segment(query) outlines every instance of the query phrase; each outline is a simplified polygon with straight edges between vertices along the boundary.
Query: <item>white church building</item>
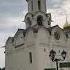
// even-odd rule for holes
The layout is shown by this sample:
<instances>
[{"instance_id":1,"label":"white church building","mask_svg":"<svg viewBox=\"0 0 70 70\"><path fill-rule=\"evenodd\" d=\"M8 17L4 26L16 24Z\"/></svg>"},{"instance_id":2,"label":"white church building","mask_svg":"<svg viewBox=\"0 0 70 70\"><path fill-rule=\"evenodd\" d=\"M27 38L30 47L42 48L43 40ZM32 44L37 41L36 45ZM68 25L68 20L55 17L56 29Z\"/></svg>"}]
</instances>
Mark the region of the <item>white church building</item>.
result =
<instances>
[{"instance_id":1,"label":"white church building","mask_svg":"<svg viewBox=\"0 0 70 70\"><path fill-rule=\"evenodd\" d=\"M18 30L14 36L15 37L9 37L7 41L6 40L5 55L5 70L70 70L70 27L68 26L64 27L64 29L60 28L58 25L51 27L51 13L45 13L47 12L46 9L46 0L26 0L28 4L28 12L25 16L24 22L26 23L26 29L18 29Z\"/></svg>"}]
</instances>

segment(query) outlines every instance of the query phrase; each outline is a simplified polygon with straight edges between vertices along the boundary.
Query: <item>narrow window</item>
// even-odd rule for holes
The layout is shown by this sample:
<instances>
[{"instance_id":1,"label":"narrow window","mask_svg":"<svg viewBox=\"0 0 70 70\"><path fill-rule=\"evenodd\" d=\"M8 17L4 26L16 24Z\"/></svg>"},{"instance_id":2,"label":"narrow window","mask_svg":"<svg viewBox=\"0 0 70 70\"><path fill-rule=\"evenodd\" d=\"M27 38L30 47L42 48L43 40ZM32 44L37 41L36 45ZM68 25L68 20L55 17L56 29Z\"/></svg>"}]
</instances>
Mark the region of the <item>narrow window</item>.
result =
<instances>
[{"instance_id":1,"label":"narrow window","mask_svg":"<svg viewBox=\"0 0 70 70\"><path fill-rule=\"evenodd\" d=\"M32 63L32 53L30 51L29 54L30 63Z\"/></svg>"},{"instance_id":2,"label":"narrow window","mask_svg":"<svg viewBox=\"0 0 70 70\"><path fill-rule=\"evenodd\" d=\"M33 1L31 1L32 3L32 12L33 10Z\"/></svg>"},{"instance_id":3,"label":"narrow window","mask_svg":"<svg viewBox=\"0 0 70 70\"><path fill-rule=\"evenodd\" d=\"M40 0L38 0L38 9L41 10L41 4Z\"/></svg>"}]
</instances>

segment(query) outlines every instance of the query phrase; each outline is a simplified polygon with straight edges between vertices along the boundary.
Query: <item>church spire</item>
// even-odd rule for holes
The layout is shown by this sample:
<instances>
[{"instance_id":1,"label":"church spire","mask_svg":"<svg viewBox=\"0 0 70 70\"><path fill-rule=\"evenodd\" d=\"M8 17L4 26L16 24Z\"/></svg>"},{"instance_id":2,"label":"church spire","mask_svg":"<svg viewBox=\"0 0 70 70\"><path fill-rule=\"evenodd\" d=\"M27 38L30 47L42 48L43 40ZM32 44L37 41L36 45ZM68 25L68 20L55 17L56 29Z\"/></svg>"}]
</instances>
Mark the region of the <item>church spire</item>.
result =
<instances>
[{"instance_id":1,"label":"church spire","mask_svg":"<svg viewBox=\"0 0 70 70\"><path fill-rule=\"evenodd\" d=\"M67 16L66 17L66 21L63 27L65 29L66 28L70 28L70 24L68 23Z\"/></svg>"},{"instance_id":2,"label":"church spire","mask_svg":"<svg viewBox=\"0 0 70 70\"><path fill-rule=\"evenodd\" d=\"M46 12L46 0L26 0L28 4L28 12L35 12L39 11Z\"/></svg>"},{"instance_id":3,"label":"church spire","mask_svg":"<svg viewBox=\"0 0 70 70\"><path fill-rule=\"evenodd\" d=\"M46 0L26 0L28 4L28 12L25 17L25 20L24 20L26 24L26 28L32 27L33 26L37 24L39 26L45 26L47 28L51 26L50 23L51 25L51 14L50 13L46 13Z\"/></svg>"},{"instance_id":4,"label":"church spire","mask_svg":"<svg viewBox=\"0 0 70 70\"><path fill-rule=\"evenodd\" d=\"M67 15L66 18L66 24L68 25Z\"/></svg>"},{"instance_id":5,"label":"church spire","mask_svg":"<svg viewBox=\"0 0 70 70\"><path fill-rule=\"evenodd\" d=\"M64 25L63 28L67 27L68 25L67 17L66 15L66 20Z\"/></svg>"}]
</instances>

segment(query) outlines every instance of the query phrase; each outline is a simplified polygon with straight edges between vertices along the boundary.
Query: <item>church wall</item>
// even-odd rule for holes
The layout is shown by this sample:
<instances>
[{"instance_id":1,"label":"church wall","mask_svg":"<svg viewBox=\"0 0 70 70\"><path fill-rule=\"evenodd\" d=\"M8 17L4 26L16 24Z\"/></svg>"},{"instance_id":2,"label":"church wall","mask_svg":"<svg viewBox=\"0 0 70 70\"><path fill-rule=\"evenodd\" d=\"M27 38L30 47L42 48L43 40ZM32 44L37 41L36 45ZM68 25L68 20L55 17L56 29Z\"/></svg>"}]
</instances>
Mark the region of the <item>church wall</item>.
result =
<instances>
[{"instance_id":1,"label":"church wall","mask_svg":"<svg viewBox=\"0 0 70 70\"><path fill-rule=\"evenodd\" d=\"M33 31L31 31L31 30L27 33L25 40L26 40L26 42L24 42L24 39L20 40L21 37L22 37L22 33L17 36L17 35L14 37L14 41L15 43L14 43L14 46L12 45L12 43L9 43L9 41L8 41L8 44L6 44L7 47L9 47L9 48L6 48L8 50L8 53L6 53L6 70L23 70L24 69L24 70L33 70L36 69L37 70L36 68L37 68L37 64L35 63L37 60L36 60L36 54L37 54L34 47L34 44L33 43L35 42L33 40L35 39L33 38ZM32 52L32 60L33 60L32 64L29 62L31 60L29 59L29 52ZM18 46L19 45L23 42L24 42L24 45L21 46ZM18 47L15 47L15 46L18 46ZM16 43L16 42L18 42ZM12 47L14 47L12 48ZM11 48L9 49L9 48ZM7 52L7 51L6 52Z\"/></svg>"},{"instance_id":2,"label":"church wall","mask_svg":"<svg viewBox=\"0 0 70 70\"><path fill-rule=\"evenodd\" d=\"M70 61L70 58L69 53L70 55L69 45L67 44L69 46L64 46L66 45L65 41L66 43L66 39L64 34L61 30L60 34L61 36L59 40L56 40L54 37L54 33L56 29L52 31L51 35L50 35L48 30L42 27L39 27L38 32L39 33L33 33L33 30L31 29L28 30L26 34L25 43L23 40L24 44L25 45L20 46L15 48L16 45L13 46L12 42L11 45L8 41L7 46L7 47L11 47L9 48L11 49L7 48L8 49L8 53L6 55L6 70L19 70L17 69L23 70L21 69L28 70L35 70L33 69L38 70L42 70L50 68L56 68L56 66L55 62L52 62L49 56L49 54L51 50L52 49L56 51L57 55L60 55L60 54L63 50L64 49L67 53L67 55L65 61L62 62L66 62ZM29 61L29 52L33 53L32 54L32 65ZM19 39L19 38L23 37L22 36L22 34L19 34L18 39L18 40L15 41L18 41L18 45L19 44L20 44L21 41L22 44L22 40ZM59 56L59 57L57 56L55 57L62 58ZM16 36L15 38L17 38ZM19 43L19 41L20 40L20 41Z\"/></svg>"},{"instance_id":3,"label":"church wall","mask_svg":"<svg viewBox=\"0 0 70 70\"><path fill-rule=\"evenodd\" d=\"M38 65L38 70L44 70L46 68L50 68L50 65L52 68L55 67L55 63L51 63L51 61L48 59L50 59L49 56L49 49L51 49L50 45L49 47L50 43L50 36L48 30L44 29L45 28L40 28L38 31L36 42L36 47L35 45L36 49L36 54L37 52L36 58L37 56L37 61L36 61ZM49 62L50 62L50 63L49 63Z\"/></svg>"},{"instance_id":4,"label":"church wall","mask_svg":"<svg viewBox=\"0 0 70 70\"><path fill-rule=\"evenodd\" d=\"M67 39L63 31L60 27L56 26L51 27L50 25L51 23L50 24L51 20L51 13L50 16L47 12L46 14L46 0L41 0L39 2L41 1L41 9L39 9L38 5L40 6L38 3L38 0L31 0L27 0L28 4L28 12L25 17L25 22L27 27L26 28L26 32L25 32L21 29L18 30L13 38L8 39L7 43L6 44L6 49L5 53L6 57L5 55L6 63L5 61L6 70L44 70L52 68L51 69L57 68L56 67L56 62L54 62L50 59L49 55L51 50L53 49L56 53L56 56L54 57L59 58L63 59L61 57L61 53L64 49L67 52L66 57L67 58L63 61L59 61L59 63L62 62L69 62L70 60L70 39ZM56 38L54 34L54 32L58 32L59 36L58 34L59 38ZM70 67L69 69L67 68L62 68L64 70L70 70ZM36 20L38 19L38 16L40 16L41 20ZM29 22L27 19L29 16ZM33 11L32 12L32 7L33 7ZM41 16L42 17L44 18L42 20ZM27 34L22 34L25 33ZM60 70L61 70L61 68L59 69ZM31 2L33 1L33 3ZM33 4L33 6L31 5Z\"/></svg>"},{"instance_id":5,"label":"church wall","mask_svg":"<svg viewBox=\"0 0 70 70\"><path fill-rule=\"evenodd\" d=\"M65 38L66 39L64 34L61 30L60 32L60 36L61 34L60 40L56 40L54 37L54 35L52 35L50 36L47 31L46 31L42 29L41 28L39 32L38 30L38 34L37 43L36 42L37 46L36 44L37 52L37 56L38 60L37 58L38 62L37 60L38 66L38 70L44 70L46 68L56 68L56 66L55 62L52 62L49 56L49 54L51 50L51 49L55 50L57 55L56 56L57 58L61 58L62 60L62 56L60 56L62 51L65 50L67 52L66 59L63 61L59 61L62 62L66 62L70 61L70 55L69 57L70 52L69 47L68 48L65 42ZM43 50L46 49L46 52ZM42 30L42 34L41 32ZM67 67L66 69L68 69ZM41 34L40 35L40 33L41 33ZM47 34L46 35L46 33L47 33ZM62 43L62 41L63 41L63 42ZM65 70L65 69L64 68L64 70Z\"/></svg>"},{"instance_id":6,"label":"church wall","mask_svg":"<svg viewBox=\"0 0 70 70\"><path fill-rule=\"evenodd\" d=\"M60 56L62 51L65 50L68 53L66 54L66 59L64 61L60 61L60 62L69 62L70 61L70 57L69 54L70 54L70 45L69 45L70 44L64 33L63 30L56 28L52 30L51 46L53 48L53 50L55 50L57 55L56 58L58 57L58 58L63 58ZM55 39L54 34L54 32L59 30L59 33L60 33L60 39L58 40ZM65 68L63 68L64 70L69 70L69 68L67 68L65 69ZM69 39L70 40L70 39ZM59 56L59 57L58 56Z\"/></svg>"},{"instance_id":7,"label":"church wall","mask_svg":"<svg viewBox=\"0 0 70 70\"><path fill-rule=\"evenodd\" d=\"M36 42L37 40L37 43L44 44L49 44L50 36L50 35L48 30L44 28L40 28L38 31Z\"/></svg>"},{"instance_id":8,"label":"church wall","mask_svg":"<svg viewBox=\"0 0 70 70\"><path fill-rule=\"evenodd\" d=\"M25 57L26 57L24 52L22 50L17 52L16 50L14 51L13 51L7 54L6 57L7 55L7 60L5 61L8 61L8 69L6 70L22 70L23 67L25 70Z\"/></svg>"},{"instance_id":9,"label":"church wall","mask_svg":"<svg viewBox=\"0 0 70 70\"><path fill-rule=\"evenodd\" d=\"M25 41L26 46L27 45L31 45L35 43L34 40L35 42L34 33L33 35L33 30L31 29L29 29L26 34Z\"/></svg>"},{"instance_id":10,"label":"church wall","mask_svg":"<svg viewBox=\"0 0 70 70\"><path fill-rule=\"evenodd\" d=\"M26 48L23 48L23 46L18 48L17 48L13 51L9 52L6 56L6 70L35 70L33 69L37 70L36 67L37 69L36 60L37 62L36 57L37 53L36 52L34 46L29 46L31 47L26 46ZM31 52L32 54L32 63L30 63L29 53Z\"/></svg>"},{"instance_id":11,"label":"church wall","mask_svg":"<svg viewBox=\"0 0 70 70\"><path fill-rule=\"evenodd\" d=\"M52 62L49 57L49 50L52 48L47 46L49 45L43 45L45 44L41 45L40 44L38 45L37 46L37 51L36 49L37 53L37 60L38 66L38 70L42 70L51 68L55 68L55 63Z\"/></svg>"}]
</instances>

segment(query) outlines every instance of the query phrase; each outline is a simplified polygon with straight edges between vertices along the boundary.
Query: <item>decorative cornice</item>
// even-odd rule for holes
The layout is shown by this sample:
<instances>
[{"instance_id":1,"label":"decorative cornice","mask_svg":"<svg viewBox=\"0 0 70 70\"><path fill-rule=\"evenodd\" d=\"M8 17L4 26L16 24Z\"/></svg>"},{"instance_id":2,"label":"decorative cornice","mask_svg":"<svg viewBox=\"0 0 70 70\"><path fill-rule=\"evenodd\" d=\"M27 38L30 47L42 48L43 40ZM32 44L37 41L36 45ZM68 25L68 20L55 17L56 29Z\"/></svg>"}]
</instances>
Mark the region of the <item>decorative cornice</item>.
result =
<instances>
[{"instance_id":1,"label":"decorative cornice","mask_svg":"<svg viewBox=\"0 0 70 70\"><path fill-rule=\"evenodd\" d=\"M20 47L24 45L24 43L17 45L14 47L16 48Z\"/></svg>"}]
</instances>

